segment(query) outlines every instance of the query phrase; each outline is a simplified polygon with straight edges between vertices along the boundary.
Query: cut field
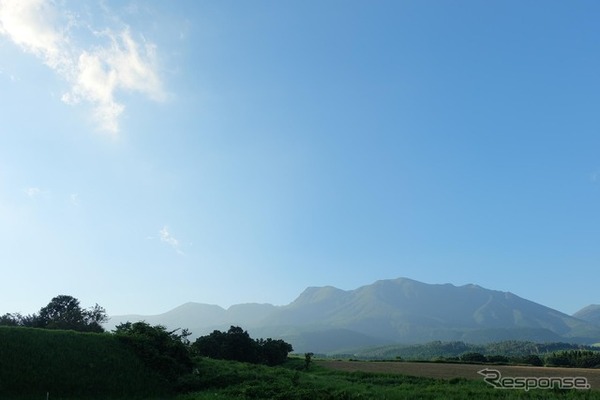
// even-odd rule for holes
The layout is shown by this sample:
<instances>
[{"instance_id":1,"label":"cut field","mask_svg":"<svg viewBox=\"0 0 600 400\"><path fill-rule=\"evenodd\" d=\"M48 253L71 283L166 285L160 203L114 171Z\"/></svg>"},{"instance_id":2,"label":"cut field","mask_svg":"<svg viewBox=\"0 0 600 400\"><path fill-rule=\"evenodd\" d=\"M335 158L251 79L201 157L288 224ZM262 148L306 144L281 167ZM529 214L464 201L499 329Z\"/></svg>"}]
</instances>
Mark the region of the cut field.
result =
<instances>
[{"instance_id":1,"label":"cut field","mask_svg":"<svg viewBox=\"0 0 600 400\"><path fill-rule=\"evenodd\" d=\"M355 361L317 361L318 365L336 370L351 372L356 371L378 373L395 373L413 376L446 379L461 378L483 380L482 376L477 372L487 367L498 370L505 377L586 377L592 389L600 390L600 369L594 369L543 367L496 365L468 364L438 363L406 362L393 361L389 362Z\"/></svg>"}]
</instances>

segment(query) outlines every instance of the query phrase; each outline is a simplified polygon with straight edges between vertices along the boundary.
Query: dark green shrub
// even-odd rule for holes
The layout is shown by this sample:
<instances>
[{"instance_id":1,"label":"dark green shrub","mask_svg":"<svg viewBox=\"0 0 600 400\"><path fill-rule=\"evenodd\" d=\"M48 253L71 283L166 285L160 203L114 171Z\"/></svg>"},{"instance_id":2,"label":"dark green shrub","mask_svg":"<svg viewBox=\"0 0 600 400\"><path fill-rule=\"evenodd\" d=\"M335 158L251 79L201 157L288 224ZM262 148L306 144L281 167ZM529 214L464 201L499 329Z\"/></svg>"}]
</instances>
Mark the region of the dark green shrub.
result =
<instances>
[{"instance_id":1,"label":"dark green shrub","mask_svg":"<svg viewBox=\"0 0 600 400\"><path fill-rule=\"evenodd\" d=\"M507 363L509 362L509 358L505 356L501 355L488 355L487 357L486 355L487 361L487 362L492 363Z\"/></svg>"},{"instance_id":2,"label":"dark green shrub","mask_svg":"<svg viewBox=\"0 0 600 400\"><path fill-rule=\"evenodd\" d=\"M223 332L216 330L208 335L197 338L191 347L194 354L215 359L219 359L237 361L259 364L260 363L272 366L281 364L286 361L288 355L293 349L291 345L282 340L266 339L253 340L246 331L239 327L235 326L231 326L227 332Z\"/></svg>"},{"instance_id":3,"label":"dark green shrub","mask_svg":"<svg viewBox=\"0 0 600 400\"><path fill-rule=\"evenodd\" d=\"M175 381L180 377L192 371L193 363L187 345L187 336L190 334L185 330L180 334L176 334L175 331L168 332L165 327L160 325L152 326L144 322L139 322L133 323L127 322L116 327L115 332L116 336L124 343L131 347L147 366L160 374L169 381Z\"/></svg>"},{"instance_id":4,"label":"dark green shrub","mask_svg":"<svg viewBox=\"0 0 600 400\"><path fill-rule=\"evenodd\" d=\"M468 352L460 356L460 360L463 362L468 362L483 363L487 362L487 359L483 354L475 352Z\"/></svg>"}]
</instances>

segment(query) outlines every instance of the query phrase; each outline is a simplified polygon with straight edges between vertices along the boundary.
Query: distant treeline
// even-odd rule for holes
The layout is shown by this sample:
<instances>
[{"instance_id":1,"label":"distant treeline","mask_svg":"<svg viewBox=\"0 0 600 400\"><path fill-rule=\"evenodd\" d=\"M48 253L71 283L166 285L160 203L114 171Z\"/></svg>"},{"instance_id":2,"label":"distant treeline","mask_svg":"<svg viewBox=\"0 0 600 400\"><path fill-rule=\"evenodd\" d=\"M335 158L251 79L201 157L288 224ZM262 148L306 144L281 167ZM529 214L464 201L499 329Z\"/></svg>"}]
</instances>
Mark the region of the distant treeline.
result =
<instances>
[{"instance_id":1,"label":"distant treeline","mask_svg":"<svg viewBox=\"0 0 600 400\"><path fill-rule=\"evenodd\" d=\"M519 364L542 366L556 366L590 368L600 368L600 348L595 346L566 343L562 342L538 343L527 341L505 341L486 344L470 344L459 341L448 342L434 341L426 344L410 345L396 345L373 348L352 354L338 354L329 356L335 358L350 358L366 360L395 360L472 363Z\"/></svg>"},{"instance_id":2,"label":"distant treeline","mask_svg":"<svg viewBox=\"0 0 600 400\"><path fill-rule=\"evenodd\" d=\"M405 345L392 345L366 349L352 354L336 354L331 357L351 357L368 360L381 359L393 359L400 358L408 360L434 360L441 357L446 358L459 357L466 353L479 353L485 355L499 355L507 357L521 357L529 355L546 355L553 352L572 350L580 350L599 351L600 347L560 342L544 343L537 343L529 341L516 341L512 340L485 344L471 344L460 341L443 342L439 341L433 341L425 344Z\"/></svg>"},{"instance_id":3,"label":"distant treeline","mask_svg":"<svg viewBox=\"0 0 600 400\"><path fill-rule=\"evenodd\" d=\"M101 324L109 320L105 310L97 304L93 307L88 309L81 308L79 300L71 296L65 295L60 295L55 297L44 307L42 307L38 313L27 315L23 315L19 313L8 313L0 316L0 326L17 326L35 328L70 330L82 332L93 332L100 333L105 331Z\"/></svg>"},{"instance_id":4,"label":"distant treeline","mask_svg":"<svg viewBox=\"0 0 600 400\"><path fill-rule=\"evenodd\" d=\"M584 350L563 350L540 355L532 354L521 356L515 356L509 357L501 355L484 355L480 353L473 352L465 353L458 357L441 357L433 360L439 362L451 362L493 364L510 364L539 366L562 367L591 368L600 368L600 351Z\"/></svg>"}]
</instances>

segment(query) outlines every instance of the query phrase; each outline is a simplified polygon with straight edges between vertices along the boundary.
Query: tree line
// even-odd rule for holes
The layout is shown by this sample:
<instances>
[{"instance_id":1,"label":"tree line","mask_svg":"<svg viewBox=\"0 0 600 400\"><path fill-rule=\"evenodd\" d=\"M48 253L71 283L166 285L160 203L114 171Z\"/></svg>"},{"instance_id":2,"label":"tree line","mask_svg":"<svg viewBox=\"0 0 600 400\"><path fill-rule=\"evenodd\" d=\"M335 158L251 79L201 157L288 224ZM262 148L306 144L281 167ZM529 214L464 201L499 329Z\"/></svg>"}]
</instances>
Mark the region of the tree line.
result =
<instances>
[{"instance_id":1,"label":"tree line","mask_svg":"<svg viewBox=\"0 0 600 400\"><path fill-rule=\"evenodd\" d=\"M468 352L456 357L440 357L434 361L443 362L477 363L486 364L501 364L541 366L558 367L591 368L600 368L600 351L594 350L563 350L545 354L531 354L519 356L487 355L475 352Z\"/></svg>"},{"instance_id":2,"label":"tree line","mask_svg":"<svg viewBox=\"0 0 600 400\"><path fill-rule=\"evenodd\" d=\"M459 341L433 341L428 343L411 345L393 345L364 350L354 355L346 355L350 357L356 357L360 359L397 359L431 361L440 360L459 361L461 356L471 353L484 355L495 360L507 360L511 362L522 363L529 355L536 355L543 358L552 353L567 351L599 351L600 347L573 343L557 342L537 343L529 341L508 340L508 341L495 342L484 344L472 344ZM344 355L334 355L339 357Z\"/></svg>"},{"instance_id":3,"label":"tree line","mask_svg":"<svg viewBox=\"0 0 600 400\"><path fill-rule=\"evenodd\" d=\"M108 320L105 309L97 304L89 309L83 309L80 305L79 300L71 296L65 295L60 295L53 298L46 306L41 308L38 313L23 316L19 313L8 313L0 316L0 325L7 326L19 326L26 327L50 329L73 330L83 332L95 332L100 333L105 331L101 324Z\"/></svg>"}]
</instances>

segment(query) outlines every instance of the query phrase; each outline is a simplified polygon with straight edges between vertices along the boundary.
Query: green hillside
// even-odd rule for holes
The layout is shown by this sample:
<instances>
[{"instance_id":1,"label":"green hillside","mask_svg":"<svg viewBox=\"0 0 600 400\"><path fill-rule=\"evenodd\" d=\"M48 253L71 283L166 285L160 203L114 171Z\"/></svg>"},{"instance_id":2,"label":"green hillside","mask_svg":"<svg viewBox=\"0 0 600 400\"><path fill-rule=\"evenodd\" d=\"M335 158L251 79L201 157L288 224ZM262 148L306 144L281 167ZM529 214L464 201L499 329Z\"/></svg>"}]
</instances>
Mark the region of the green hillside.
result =
<instances>
[{"instance_id":1,"label":"green hillside","mask_svg":"<svg viewBox=\"0 0 600 400\"><path fill-rule=\"evenodd\" d=\"M109 334L85 333L16 327L0 327L0 398L23 399L45 399L48 392L51 399L92 399L147 398L165 394L167 385L157 374L147 368L132 351L114 336Z\"/></svg>"}]
</instances>

